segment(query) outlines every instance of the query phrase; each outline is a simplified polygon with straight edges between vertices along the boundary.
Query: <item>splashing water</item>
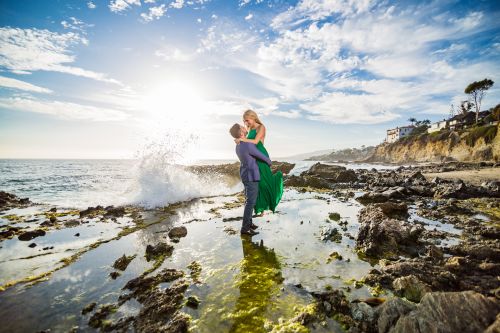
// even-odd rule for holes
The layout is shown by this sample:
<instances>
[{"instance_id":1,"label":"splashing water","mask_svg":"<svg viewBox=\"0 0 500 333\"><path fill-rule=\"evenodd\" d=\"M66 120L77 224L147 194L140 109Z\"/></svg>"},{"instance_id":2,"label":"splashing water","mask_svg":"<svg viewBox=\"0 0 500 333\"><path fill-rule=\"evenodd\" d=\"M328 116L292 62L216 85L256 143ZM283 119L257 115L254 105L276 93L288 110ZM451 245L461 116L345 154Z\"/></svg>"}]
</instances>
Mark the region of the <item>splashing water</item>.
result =
<instances>
[{"instance_id":1,"label":"splashing water","mask_svg":"<svg viewBox=\"0 0 500 333\"><path fill-rule=\"evenodd\" d=\"M136 171L136 194L132 202L149 208L163 206L172 203L199 197L231 193L235 192L221 181L221 175L211 174L198 175L188 171L182 164L190 163L188 156L195 156L195 148L199 138L195 135L182 133L181 131L169 131L160 138L152 139L139 154L139 160Z\"/></svg>"}]
</instances>

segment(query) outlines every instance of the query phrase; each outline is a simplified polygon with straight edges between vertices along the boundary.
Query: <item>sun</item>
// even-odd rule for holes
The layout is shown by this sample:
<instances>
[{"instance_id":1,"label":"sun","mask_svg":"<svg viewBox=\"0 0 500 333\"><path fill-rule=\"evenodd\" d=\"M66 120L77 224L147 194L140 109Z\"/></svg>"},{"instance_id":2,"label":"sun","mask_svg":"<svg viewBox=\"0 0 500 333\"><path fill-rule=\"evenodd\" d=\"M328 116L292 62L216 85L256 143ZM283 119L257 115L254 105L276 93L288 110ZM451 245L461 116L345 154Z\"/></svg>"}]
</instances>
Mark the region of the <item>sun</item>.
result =
<instances>
[{"instance_id":1,"label":"sun","mask_svg":"<svg viewBox=\"0 0 500 333\"><path fill-rule=\"evenodd\" d=\"M196 84L192 82L185 81L181 79L177 79L164 82L152 88L143 98L142 107L148 116L153 118L153 120L164 121L195 121L203 114L203 110L206 103L203 98L202 92Z\"/></svg>"}]
</instances>

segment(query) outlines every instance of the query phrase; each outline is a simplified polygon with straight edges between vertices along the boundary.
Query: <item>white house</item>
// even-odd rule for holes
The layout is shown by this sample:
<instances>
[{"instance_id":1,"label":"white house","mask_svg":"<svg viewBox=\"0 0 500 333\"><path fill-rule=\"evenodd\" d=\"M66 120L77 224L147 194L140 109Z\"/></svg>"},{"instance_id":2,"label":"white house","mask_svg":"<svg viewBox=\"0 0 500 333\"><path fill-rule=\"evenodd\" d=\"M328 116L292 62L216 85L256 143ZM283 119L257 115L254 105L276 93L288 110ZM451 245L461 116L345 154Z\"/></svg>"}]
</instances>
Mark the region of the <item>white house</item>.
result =
<instances>
[{"instance_id":1,"label":"white house","mask_svg":"<svg viewBox=\"0 0 500 333\"><path fill-rule=\"evenodd\" d=\"M429 133L440 131L440 130L448 127L448 120L443 119L443 121L439 121L431 124L427 131Z\"/></svg>"},{"instance_id":2,"label":"white house","mask_svg":"<svg viewBox=\"0 0 500 333\"><path fill-rule=\"evenodd\" d=\"M413 131L414 127L415 126L404 126L402 127L398 127L394 129L391 129L387 130L387 135L386 142L390 143L395 142L401 138L405 136L407 136Z\"/></svg>"}]
</instances>

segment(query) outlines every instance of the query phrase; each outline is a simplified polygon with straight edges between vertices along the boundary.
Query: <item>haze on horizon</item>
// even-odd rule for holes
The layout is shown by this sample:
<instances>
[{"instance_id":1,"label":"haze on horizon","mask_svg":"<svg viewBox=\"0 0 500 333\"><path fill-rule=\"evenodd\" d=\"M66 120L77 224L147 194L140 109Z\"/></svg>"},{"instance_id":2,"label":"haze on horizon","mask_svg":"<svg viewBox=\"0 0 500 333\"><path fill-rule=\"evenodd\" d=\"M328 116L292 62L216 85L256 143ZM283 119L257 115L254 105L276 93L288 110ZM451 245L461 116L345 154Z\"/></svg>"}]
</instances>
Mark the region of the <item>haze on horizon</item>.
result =
<instances>
[{"instance_id":1,"label":"haze on horizon","mask_svg":"<svg viewBox=\"0 0 500 333\"><path fill-rule=\"evenodd\" d=\"M271 156L282 157L326 149L378 144L385 138L386 129L407 124L410 117L435 121L447 117L452 103L456 106L467 97L462 91L470 82L489 78L496 82L483 99L482 110L500 103L500 3L496 1L320 1L242 0L236 1L202 0L10 1L0 4L0 158L131 158L151 146L184 150L193 159L234 159L234 144L227 130L235 122L241 122L241 113L248 108L256 109L268 129L266 144Z\"/></svg>"}]
</instances>

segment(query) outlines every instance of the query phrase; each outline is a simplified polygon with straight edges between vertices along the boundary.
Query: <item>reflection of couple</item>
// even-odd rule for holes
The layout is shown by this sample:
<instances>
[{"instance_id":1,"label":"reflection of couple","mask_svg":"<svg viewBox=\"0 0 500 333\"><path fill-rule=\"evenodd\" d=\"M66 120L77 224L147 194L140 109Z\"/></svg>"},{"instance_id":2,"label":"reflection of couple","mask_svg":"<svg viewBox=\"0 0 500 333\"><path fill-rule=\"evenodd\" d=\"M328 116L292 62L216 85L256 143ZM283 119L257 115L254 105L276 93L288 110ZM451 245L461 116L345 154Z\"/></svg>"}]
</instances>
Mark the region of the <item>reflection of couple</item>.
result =
<instances>
[{"instance_id":1,"label":"reflection of couple","mask_svg":"<svg viewBox=\"0 0 500 333\"><path fill-rule=\"evenodd\" d=\"M274 212L282 196L283 190L283 174L279 171L273 174L270 167L271 163L268 153L263 144L266 134L266 129L255 112L251 110L246 110L243 115L244 126L235 123L230 130L230 134L235 138L236 146L236 153L241 163L240 168L240 175L243 183L246 200L241 233L244 234L254 235L259 232L254 231L257 227L252 221L252 209L257 214L261 214L266 210L270 210Z\"/></svg>"},{"instance_id":2,"label":"reflection of couple","mask_svg":"<svg viewBox=\"0 0 500 333\"><path fill-rule=\"evenodd\" d=\"M241 235L243 254L243 259L241 263L240 273L237 282L239 289L239 295L234 307L234 309L230 316L234 320L229 332L233 333L262 332L266 332L264 326L267 311L270 311L270 306L274 298L278 292L283 279L281 272L281 266L277 256L273 250L264 247L262 239L260 243L252 243L251 236L245 235Z\"/></svg>"}]
</instances>

